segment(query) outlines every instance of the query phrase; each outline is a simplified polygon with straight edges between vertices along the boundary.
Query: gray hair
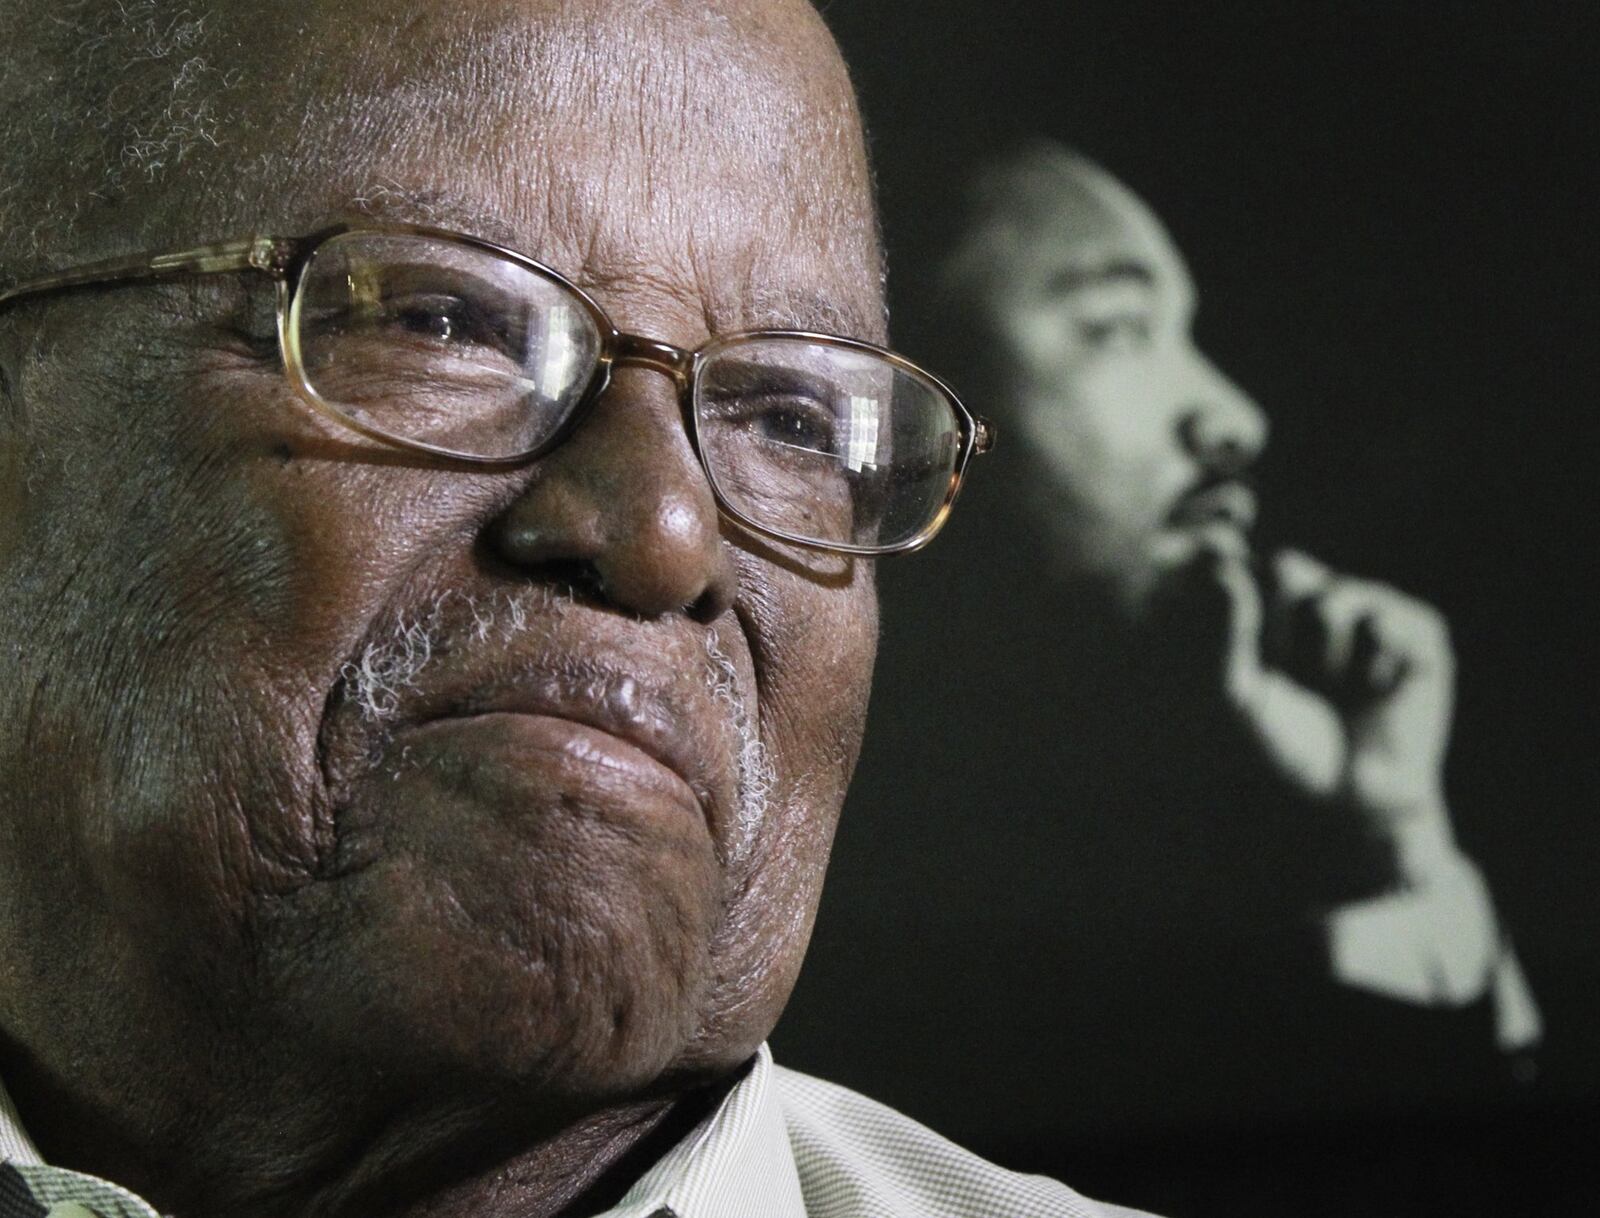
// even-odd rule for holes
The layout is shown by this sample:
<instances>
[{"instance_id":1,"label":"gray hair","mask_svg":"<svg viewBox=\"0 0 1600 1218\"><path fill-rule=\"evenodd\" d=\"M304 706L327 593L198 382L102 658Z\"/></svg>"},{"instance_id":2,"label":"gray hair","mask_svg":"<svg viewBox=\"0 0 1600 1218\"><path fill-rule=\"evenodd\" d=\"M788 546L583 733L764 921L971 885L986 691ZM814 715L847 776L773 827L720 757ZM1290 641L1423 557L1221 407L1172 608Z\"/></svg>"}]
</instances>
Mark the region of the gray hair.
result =
<instances>
[{"instance_id":1,"label":"gray hair","mask_svg":"<svg viewBox=\"0 0 1600 1218\"><path fill-rule=\"evenodd\" d=\"M129 191L169 174L202 146L218 144L224 130L220 98L237 83L236 74L215 67L206 50L209 15L205 10L158 0L7 0L0 27L7 62L0 78L0 278L19 278L55 258L93 212L113 213Z\"/></svg>"},{"instance_id":2,"label":"gray hair","mask_svg":"<svg viewBox=\"0 0 1600 1218\"><path fill-rule=\"evenodd\" d=\"M480 645L501 646L539 634L542 617L529 615L530 607L542 614L562 614L572 600L571 590L560 586L538 586L514 592L500 591L482 599L450 590L438 596L426 613L396 619L386 631L369 642L340 672L345 691L368 724L380 728L393 717L404 695L414 688L446 644L445 620L450 609L467 622L463 636ZM706 636L700 676L714 704L724 713L737 738L738 817L729 858L739 861L751 850L776 795L776 768L760 735L759 714L741 687L735 663L713 636Z\"/></svg>"}]
</instances>

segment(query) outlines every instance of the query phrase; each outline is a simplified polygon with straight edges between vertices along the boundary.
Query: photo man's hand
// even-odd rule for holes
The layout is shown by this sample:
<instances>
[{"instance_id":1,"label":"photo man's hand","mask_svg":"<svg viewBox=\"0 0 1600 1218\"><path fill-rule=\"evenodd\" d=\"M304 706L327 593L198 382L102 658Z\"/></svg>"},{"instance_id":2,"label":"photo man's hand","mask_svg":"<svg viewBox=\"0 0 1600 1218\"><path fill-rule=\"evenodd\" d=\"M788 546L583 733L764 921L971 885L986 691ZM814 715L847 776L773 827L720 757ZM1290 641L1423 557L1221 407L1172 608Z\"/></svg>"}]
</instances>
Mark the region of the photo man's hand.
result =
<instances>
[{"instance_id":1,"label":"photo man's hand","mask_svg":"<svg viewBox=\"0 0 1600 1218\"><path fill-rule=\"evenodd\" d=\"M1338 817L1351 818L1356 833L1383 848L1392 865L1382 892L1316 909L1327 931L1330 970L1343 983L1418 1004L1459 1005L1493 993L1502 1046L1526 1045L1540 1038L1539 1017L1513 957L1502 943L1483 873L1456 845L1444 789L1444 763L1454 706L1455 662L1446 621L1435 608L1386 584L1342 575L1300 551L1283 550L1261 571L1236 535L1209 538L1172 568L1167 613L1190 615L1182 633L1187 644L1209 648L1223 702L1265 767L1298 796Z\"/></svg>"},{"instance_id":2,"label":"photo man's hand","mask_svg":"<svg viewBox=\"0 0 1600 1218\"><path fill-rule=\"evenodd\" d=\"M1454 703L1454 659L1444 617L1430 606L1387 585L1338 574L1302 552L1290 550L1277 555L1260 584L1244 562L1225 558L1217 569L1231 609L1224 672L1224 696L1274 769L1305 794L1335 801L1360 818L1375 836L1393 845L1400 878L1419 882L1452 858L1454 849L1443 785L1443 768Z\"/></svg>"}]
</instances>

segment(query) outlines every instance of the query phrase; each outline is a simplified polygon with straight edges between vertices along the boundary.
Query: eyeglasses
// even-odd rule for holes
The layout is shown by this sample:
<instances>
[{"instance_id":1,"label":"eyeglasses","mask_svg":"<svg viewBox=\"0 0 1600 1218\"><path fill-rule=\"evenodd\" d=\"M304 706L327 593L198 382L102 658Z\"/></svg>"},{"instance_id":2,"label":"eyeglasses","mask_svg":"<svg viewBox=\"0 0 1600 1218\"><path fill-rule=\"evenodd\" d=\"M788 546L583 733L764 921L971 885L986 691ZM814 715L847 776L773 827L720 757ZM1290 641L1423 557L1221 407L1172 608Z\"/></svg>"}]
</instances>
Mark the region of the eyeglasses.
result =
<instances>
[{"instance_id":1,"label":"eyeglasses","mask_svg":"<svg viewBox=\"0 0 1600 1218\"><path fill-rule=\"evenodd\" d=\"M515 251L474 237L425 226L344 224L301 238L257 237L180 252L99 262L0 290L0 309L27 296L97 284L251 270L276 278L278 341L288 382L320 414L373 440L453 461L500 466L525 462L551 449L577 426L620 366L642 366L663 372L676 384L686 432L722 513L758 534L827 551L874 555L914 550L932 539L950 513L970 457L992 447L993 428L969 412L946 385L902 356L868 342L805 331L769 330L720 335L691 351L618 330L591 296L558 273Z\"/></svg>"}]
</instances>

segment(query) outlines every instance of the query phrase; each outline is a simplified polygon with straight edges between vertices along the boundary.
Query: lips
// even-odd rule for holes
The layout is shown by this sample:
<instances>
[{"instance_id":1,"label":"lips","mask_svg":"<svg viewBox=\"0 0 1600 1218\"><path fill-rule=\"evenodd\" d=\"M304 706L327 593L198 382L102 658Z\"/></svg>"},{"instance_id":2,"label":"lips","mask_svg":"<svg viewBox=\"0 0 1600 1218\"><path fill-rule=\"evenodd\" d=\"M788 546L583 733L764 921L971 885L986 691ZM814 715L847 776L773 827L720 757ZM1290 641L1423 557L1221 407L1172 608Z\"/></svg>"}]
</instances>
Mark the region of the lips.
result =
<instances>
[{"instance_id":1,"label":"lips","mask_svg":"<svg viewBox=\"0 0 1600 1218\"><path fill-rule=\"evenodd\" d=\"M539 669L500 679L454 697L445 691L431 697L416 726L478 723L520 731L532 747L563 753L573 760L604 767L657 787L666 774L699 808L714 833L720 820L715 759L706 731L693 731L696 716L668 691L652 689L636 677L584 665L587 671L574 677Z\"/></svg>"},{"instance_id":2,"label":"lips","mask_svg":"<svg viewBox=\"0 0 1600 1218\"><path fill-rule=\"evenodd\" d=\"M459 755L471 756L476 767L486 763L501 768L501 780L488 782L485 789L507 792L521 782L533 782L537 788L587 792L590 797L607 794L639 813L649 814L649 809L665 809L673 818L685 814L711 829L710 801L702 799L676 769L620 735L564 717L524 712L492 712L447 716L427 721L408 734L407 742L443 743ZM509 787L504 780L510 773L519 776Z\"/></svg>"},{"instance_id":3,"label":"lips","mask_svg":"<svg viewBox=\"0 0 1600 1218\"><path fill-rule=\"evenodd\" d=\"M712 640L686 621L636 622L574 602L557 602L531 594L519 600L449 596L415 619L387 618L358 644L320 732L322 763L338 818L337 833L351 839L370 836L377 803L357 795L378 768L390 773L396 757L438 757L441 773L476 774L478 793L511 809L542 791L557 798L579 797L596 816L611 807L619 817L673 815L680 809L709 834L714 850L725 856L741 823L741 740L733 708L716 689L727 682L710 660ZM379 696L352 688L368 669L384 674ZM420 665L413 660L419 648L403 622L420 619L427 634Z\"/></svg>"},{"instance_id":4,"label":"lips","mask_svg":"<svg viewBox=\"0 0 1600 1218\"><path fill-rule=\"evenodd\" d=\"M1169 514L1168 525L1178 528L1202 528L1210 526L1229 526L1246 533L1254 526L1257 514L1256 495L1249 486L1237 479L1204 484L1182 496Z\"/></svg>"}]
</instances>

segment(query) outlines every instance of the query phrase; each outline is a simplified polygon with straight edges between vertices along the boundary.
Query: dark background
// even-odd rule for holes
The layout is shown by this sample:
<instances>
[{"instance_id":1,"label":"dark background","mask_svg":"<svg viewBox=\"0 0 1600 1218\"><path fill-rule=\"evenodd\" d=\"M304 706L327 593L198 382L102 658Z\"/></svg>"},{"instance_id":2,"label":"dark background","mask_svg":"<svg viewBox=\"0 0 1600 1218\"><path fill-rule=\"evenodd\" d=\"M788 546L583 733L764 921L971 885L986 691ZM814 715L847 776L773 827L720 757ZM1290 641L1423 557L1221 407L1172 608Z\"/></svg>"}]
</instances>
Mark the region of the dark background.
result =
<instances>
[{"instance_id":1,"label":"dark background","mask_svg":"<svg viewBox=\"0 0 1600 1218\"><path fill-rule=\"evenodd\" d=\"M1027 910L1046 923L1057 907L1034 840L985 799L995 768L1029 764L985 749L934 798L895 799L908 771L951 763L982 713L983 663L996 638L1049 639L1019 615L1040 610L1008 587L972 589L970 556L1011 541L983 486L1006 482L1006 447L983 461L946 534L924 555L881 564L885 632L867 752L841 828L808 968L775 1042L780 1061L864 1089L1004 1164L1056 1174L1083 1190L1174 1215L1585 1213L1596 1190L1579 1173L1600 1143L1600 936L1595 610L1595 458L1600 455L1595 146L1600 23L1590 5L1021 3L837 2L823 9L857 75L879 175L899 348L944 372L926 312L931 268L949 239L956 190L977 157L1013 135L1038 131L1079 147L1133 187L1168 224L1200 287L1199 343L1270 414L1274 433L1260 472L1264 544L1294 542L1342 569L1391 581L1437 604L1450 620L1461 673L1448 783L1459 837L1484 867L1546 1019L1547 1041L1535 1057L1508 1064L1505 1087L1441 1086L1391 1059L1343 1087L1250 1070L1251 1039L1237 1040L1242 1090L1223 1104L1147 1062L1183 1055L1150 1025L1124 1043L1039 1048L1039 1028L1010 1014L1047 1005L1071 980L1039 968ZM997 695L1053 715L1060 675L1043 654L1035 665L996 667ZM1157 994L1161 976L1125 979Z\"/></svg>"}]
</instances>

